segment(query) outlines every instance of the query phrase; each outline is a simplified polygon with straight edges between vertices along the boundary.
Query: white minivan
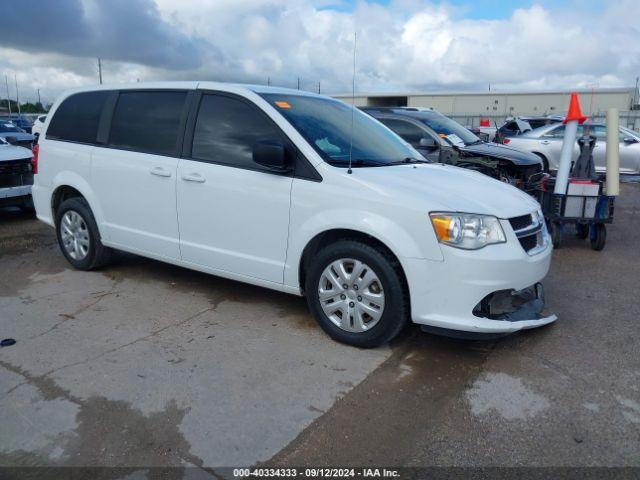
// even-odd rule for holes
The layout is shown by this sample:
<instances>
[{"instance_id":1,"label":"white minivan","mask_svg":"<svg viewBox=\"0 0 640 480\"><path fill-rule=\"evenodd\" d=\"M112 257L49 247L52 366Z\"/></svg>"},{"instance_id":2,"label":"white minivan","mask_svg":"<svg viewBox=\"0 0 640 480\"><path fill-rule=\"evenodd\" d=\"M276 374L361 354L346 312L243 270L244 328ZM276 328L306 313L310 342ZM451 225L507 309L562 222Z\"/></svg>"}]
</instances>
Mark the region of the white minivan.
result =
<instances>
[{"instance_id":1,"label":"white minivan","mask_svg":"<svg viewBox=\"0 0 640 480\"><path fill-rule=\"evenodd\" d=\"M305 297L320 326L335 340L362 347L374 347L392 339L410 320L435 333L496 335L548 324L557 317L543 313L544 297L540 281L548 271L552 249L538 202L515 188L470 170L426 162L421 155L380 122L338 100L297 90L204 82L169 82L93 88L66 92L52 107L39 142L38 170L32 192L39 219L55 227L62 252L74 267L87 270L105 265L114 249Z\"/></svg>"}]
</instances>

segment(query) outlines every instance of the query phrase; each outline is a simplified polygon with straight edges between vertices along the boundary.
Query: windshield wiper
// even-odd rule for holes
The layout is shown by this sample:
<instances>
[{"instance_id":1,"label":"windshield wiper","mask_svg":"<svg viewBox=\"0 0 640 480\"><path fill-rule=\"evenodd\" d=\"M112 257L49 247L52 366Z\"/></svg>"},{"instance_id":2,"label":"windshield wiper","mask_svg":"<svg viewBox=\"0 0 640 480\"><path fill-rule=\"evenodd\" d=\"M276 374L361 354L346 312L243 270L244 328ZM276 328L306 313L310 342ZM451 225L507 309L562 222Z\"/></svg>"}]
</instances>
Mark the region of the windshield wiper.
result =
<instances>
[{"instance_id":1,"label":"windshield wiper","mask_svg":"<svg viewBox=\"0 0 640 480\"><path fill-rule=\"evenodd\" d=\"M486 143L483 140L479 139L470 143L465 143L466 146L476 145L482 143Z\"/></svg>"},{"instance_id":2,"label":"windshield wiper","mask_svg":"<svg viewBox=\"0 0 640 480\"><path fill-rule=\"evenodd\" d=\"M392 164L404 164L423 163L432 163L428 161L411 157L405 157L405 158L399 161L392 162Z\"/></svg>"},{"instance_id":3,"label":"windshield wiper","mask_svg":"<svg viewBox=\"0 0 640 480\"><path fill-rule=\"evenodd\" d=\"M338 166L342 166L347 167L350 165L353 167L376 167L387 166L393 164L390 162L377 162L369 160L359 159L354 159L349 162L349 160L334 160L329 161L330 164Z\"/></svg>"}]
</instances>

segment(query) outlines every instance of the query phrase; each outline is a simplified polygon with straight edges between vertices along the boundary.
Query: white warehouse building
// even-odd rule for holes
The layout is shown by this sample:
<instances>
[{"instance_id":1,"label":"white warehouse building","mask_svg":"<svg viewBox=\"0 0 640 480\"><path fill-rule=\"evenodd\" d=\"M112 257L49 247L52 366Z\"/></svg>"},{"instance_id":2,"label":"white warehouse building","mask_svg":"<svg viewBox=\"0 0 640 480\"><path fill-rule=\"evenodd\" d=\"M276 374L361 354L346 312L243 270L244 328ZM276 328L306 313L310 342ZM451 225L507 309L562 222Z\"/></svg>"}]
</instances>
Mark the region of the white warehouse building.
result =
<instances>
[{"instance_id":1,"label":"white warehouse building","mask_svg":"<svg viewBox=\"0 0 640 480\"><path fill-rule=\"evenodd\" d=\"M385 93L357 94L353 99L357 107L369 106L388 107L399 106L432 108L465 124L476 125L482 117L500 123L505 117L520 115L549 115L566 113L569 102L570 93L574 90L578 93L582 111L596 119L602 118L608 108L617 108L621 114L621 123L634 128L640 127L640 116L638 90L634 87L606 88L544 91L478 92ZM350 103L352 99L350 94L333 96Z\"/></svg>"}]
</instances>

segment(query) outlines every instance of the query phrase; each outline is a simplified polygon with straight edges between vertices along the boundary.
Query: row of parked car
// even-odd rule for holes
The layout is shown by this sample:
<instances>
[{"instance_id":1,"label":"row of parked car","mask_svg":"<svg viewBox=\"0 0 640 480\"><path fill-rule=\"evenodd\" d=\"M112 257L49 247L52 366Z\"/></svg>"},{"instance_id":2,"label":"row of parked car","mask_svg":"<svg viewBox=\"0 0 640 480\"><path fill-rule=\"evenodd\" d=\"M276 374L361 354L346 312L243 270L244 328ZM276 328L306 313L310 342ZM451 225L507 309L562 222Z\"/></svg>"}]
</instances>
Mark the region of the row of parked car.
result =
<instances>
[{"instance_id":1,"label":"row of parked car","mask_svg":"<svg viewBox=\"0 0 640 480\"><path fill-rule=\"evenodd\" d=\"M564 134L563 117L558 115L544 116L524 116L507 118L503 125L498 128L478 128L464 127L453 120L432 109L405 107L366 107L361 109L387 126L422 154L428 161L453 165L478 171L531 193L537 191L544 172L556 170ZM40 115L32 122L25 116L14 115L0 117L0 152L5 152L0 161L4 163L0 167L0 188L29 185L29 174L22 178L25 168L14 163L24 164L30 154L26 151L7 148L8 144L29 149L35 144L45 125L46 115ZM620 150L620 171L624 174L640 174L640 135L632 130L620 126L619 134ZM605 172L606 125L592 122L579 127L578 135L594 135L597 140L593 154L597 172ZM29 207L32 202L23 195L10 196L6 189L0 196L0 206L10 204ZM574 148L575 157L579 154L577 143Z\"/></svg>"}]
</instances>

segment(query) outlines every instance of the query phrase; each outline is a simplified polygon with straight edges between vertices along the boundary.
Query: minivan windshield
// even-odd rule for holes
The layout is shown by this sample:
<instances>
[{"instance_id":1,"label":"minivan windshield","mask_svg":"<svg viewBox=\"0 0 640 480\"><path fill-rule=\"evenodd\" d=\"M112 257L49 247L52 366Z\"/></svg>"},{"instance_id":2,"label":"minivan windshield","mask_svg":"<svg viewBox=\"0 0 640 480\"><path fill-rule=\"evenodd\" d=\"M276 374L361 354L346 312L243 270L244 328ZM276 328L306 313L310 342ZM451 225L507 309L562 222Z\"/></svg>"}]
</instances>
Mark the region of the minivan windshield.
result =
<instances>
[{"instance_id":1,"label":"minivan windshield","mask_svg":"<svg viewBox=\"0 0 640 480\"><path fill-rule=\"evenodd\" d=\"M375 119L353 107L341 101L328 98L299 95L264 93L260 95L278 110L301 135L307 140L326 162L339 167L348 167L351 156L353 167L366 167L383 166L414 161L426 161L419 153Z\"/></svg>"},{"instance_id":2,"label":"minivan windshield","mask_svg":"<svg viewBox=\"0 0 640 480\"><path fill-rule=\"evenodd\" d=\"M429 114L424 116L420 120L437 133L442 138L443 138L453 145L461 145L459 144L470 145L482 142L477 136L457 122L443 115L436 112L430 112Z\"/></svg>"}]
</instances>

